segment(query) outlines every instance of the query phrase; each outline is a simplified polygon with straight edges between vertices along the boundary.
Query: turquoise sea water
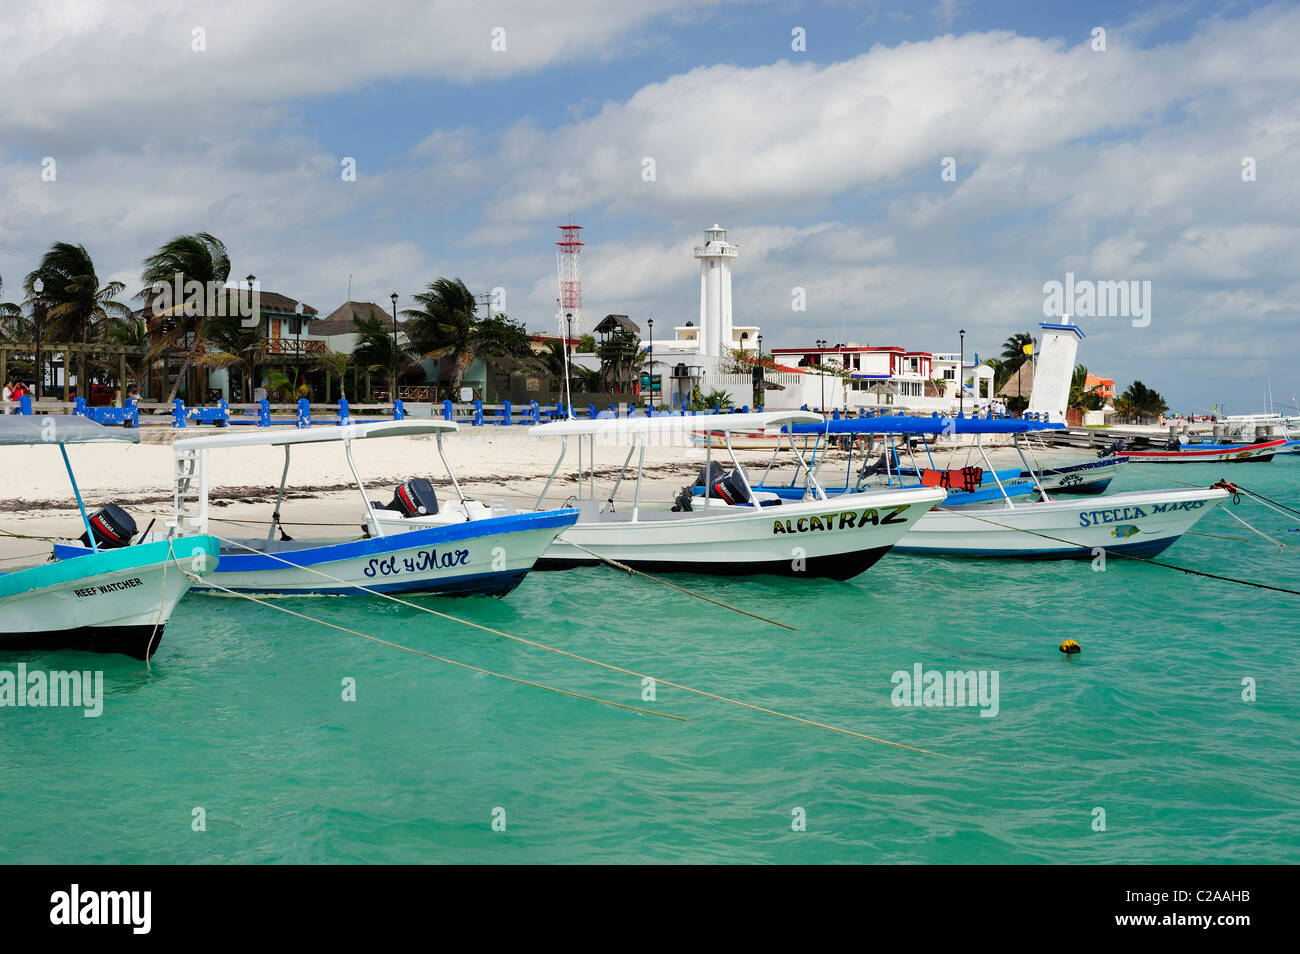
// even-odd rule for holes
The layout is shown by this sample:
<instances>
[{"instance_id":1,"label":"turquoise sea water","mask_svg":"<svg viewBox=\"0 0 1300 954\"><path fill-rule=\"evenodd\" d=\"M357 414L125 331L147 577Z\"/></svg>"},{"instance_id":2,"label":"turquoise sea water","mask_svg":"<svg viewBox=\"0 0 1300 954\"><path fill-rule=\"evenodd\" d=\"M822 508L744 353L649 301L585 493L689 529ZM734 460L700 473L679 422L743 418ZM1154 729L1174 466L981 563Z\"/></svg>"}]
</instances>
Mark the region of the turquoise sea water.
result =
<instances>
[{"instance_id":1,"label":"turquoise sea water","mask_svg":"<svg viewBox=\"0 0 1300 954\"><path fill-rule=\"evenodd\" d=\"M84 718L79 710L0 709L0 863L446 862L927 862L1240 863L1295 862L1300 855L1299 597L1196 578L1119 559L1095 573L1089 564L952 560L892 555L851 583L676 578L701 592L799 627L789 633L647 582L600 569L533 575L507 600L418 600L467 619L649 674L941 753L944 759L834 734L659 686L655 702L643 702L641 682L373 598L297 600L284 605L387 639L515 676L687 717L673 722L521 686L388 649L242 601L191 595L175 614L151 669L127 658L53 654L0 657L0 667L103 668L107 695L101 718ZM1160 560L1300 590L1300 524L1245 502L1234 512L1291 546L1283 555L1221 513L1205 518L1195 529L1235 539L1187 535ZM893 706L891 675L919 664L928 669L997 671L1000 711L988 719L977 708ZM1262 464L1138 468L1203 485L1224 476L1300 508L1300 456ZM1116 491L1159 485L1131 472L1112 485ZM1056 650L1064 638L1077 639L1084 652L1069 659ZM342 701L344 677L356 679L356 702ZM206 831L191 830L195 807L206 812ZM1256 701L1241 698L1247 677L1256 681ZM504 809L505 831L493 829L494 810ZM791 830L799 808L807 830Z\"/></svg>"}]
</instances>

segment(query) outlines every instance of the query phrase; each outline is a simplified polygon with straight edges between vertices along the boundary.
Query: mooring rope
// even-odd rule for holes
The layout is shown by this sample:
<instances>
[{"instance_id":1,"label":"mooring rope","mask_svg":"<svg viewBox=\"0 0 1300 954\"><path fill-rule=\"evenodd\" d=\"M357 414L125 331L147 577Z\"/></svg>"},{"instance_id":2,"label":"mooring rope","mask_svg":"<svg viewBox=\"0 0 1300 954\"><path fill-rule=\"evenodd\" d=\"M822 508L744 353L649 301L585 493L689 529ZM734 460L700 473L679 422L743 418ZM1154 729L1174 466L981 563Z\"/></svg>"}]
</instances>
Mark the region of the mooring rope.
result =
<instances>
[{"instance_id":1,"label":"mooring rope","mask_svg":"<svg viewBox=\"0 0 1300 954\"><path fill-rule=\"evenodd\" d=\"M742 609L712 598L679 585L636 569L620 562L604 556L583 546L564 539L565 544L588 554L613 568L623 571L630 575L635 574L682 592L693 597L770 624L793 631L797 631L796 627Z\"/></svg>"},{"instance_id":2,"label":"mooring rope","mask_svg":"<svg viewBox=\"0 0 1300 954\"><path fill-rule=\"evenodd\" d=\"M4 563L24 561L30 560L41 557L43 554L43 550L36 553L0 558L0 563Z\"/></svg>"},{"instance_id":3,"label":"mooring rope","mask_svg":"<svg viewBox=\"0 0 1300 954\"><path fill-rule=\"evenodd\" d=\"M1238 516L1225 508L1224 513L1248 529L1277 546L1279 555L1284 551L1285 546L1276 540L1254 527Z\"/></svg>"},{"instance_id":4,"label":"mooring rope","mask_svg":"<svg viewBox=\"0 0 1300 954\"><path fill-rule=\"evenodd\" d=\"M217 538L223 542L266 556L299 570L304 570L343 585L437 617L548 652L642 680L651 679L655 684L677 689L681 691L840 734L923 754L946 758L953 758L944 754L865 734L841 727L809 719L656 677L578 654L523 637L510 634L485 625L444 613L359 584L338 578L313 567L303 566L232 540ZM220 589L226 589L204 580L202 585L210 585ZM226 590L236 596L248 595Z\"/></svg>"},{"instance_id":5,"label":"mooring rope","mask_svg":"<svg viewBox=\"0 0 1300 954\"><path fill-rule=\"evenodd\" d=\"M20 534L0 528L0 535L16 539L23 539L47 541L53 541L65 539L65 537L56 535L50 536Z\"/></svg>"},{"instance_id":6,"label":"mooring rope","mask_svg":"<svg viewBox=\"0 0 1300 954\"><path fill-rule=\"evenodd\" d=\"M684 717L618 702L513 676L454 660L365 633L280 606L265 600L233 590L190 572L181 567L181 572L194 582L267 607L294 617L340 631L356 637L467 670L537 689L613 707L676 721L687 721Z\"/></svg>"},{"instance_id":7,"label":"mooring rope","mask_svg":"<svg viewBox=\"0 0 1300 954\"><path fill-rule=\"evenodd\" d=\"M1203 531L1188 530L1183 533L1190 535L1195 535L1236 542L1250 543L1251 541L1247 538L1234 537L1217 534L1203 532Z\"/></svg>"},{"instance_id":8,"label":"mooring rope","mask_svg":"<svg viewBox=\"0 0 1300 954\"><path fill-rule=\"evenodd\" d=\"M1236 484L1232 484L1235 493L1244 494L1265 505L1270 504L1300 519L1300 510L1292 508L1274 499ZM1138 471L1133 472L1153 479L1164 480L1184 487L1198 487L1202 485L1180 481L1161 475Z\"/></svg>"},{"instance_id":9,"label":"mooring rope","mask_svg":"<svg viewBox=\"0 0 1300 954\"><path fill-rule=\"evenodd\" d=\"M1105 554L1182 572L1188 574L1257 588L1300 596L1300 591L1257 582L1224 576L1134 555L1101 547ZM1003 528L1036 536L1059 543L1064 543L1073 548L1083 550L1094 549L1078 543L1035 531L1000 523L968 512L953 510L951 512Z\"/></svg>"}]
</instances>

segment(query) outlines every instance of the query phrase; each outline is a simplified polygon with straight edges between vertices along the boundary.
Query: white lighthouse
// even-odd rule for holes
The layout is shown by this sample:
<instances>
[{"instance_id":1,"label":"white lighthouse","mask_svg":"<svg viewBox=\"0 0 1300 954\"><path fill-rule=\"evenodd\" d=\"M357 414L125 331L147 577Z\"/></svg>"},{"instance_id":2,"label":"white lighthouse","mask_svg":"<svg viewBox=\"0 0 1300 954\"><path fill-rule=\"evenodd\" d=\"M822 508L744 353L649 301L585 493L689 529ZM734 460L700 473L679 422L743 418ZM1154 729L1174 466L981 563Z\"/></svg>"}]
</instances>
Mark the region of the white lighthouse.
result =
<instances>
[{"instance_id":1,"label":"white lighthouse","mask_svg":"<svg viewBox=\"0 0 1300 954\"><path fill-rule=\"evenodd\" d=\"M694 257L700 261L701 270L700 278L699 355L720 356L722 346L733 347L731 263L738 255L738 246L727 242L727 231L716 224L705 232L705 245L694 247Z\"/></svg>"}]
</instances>

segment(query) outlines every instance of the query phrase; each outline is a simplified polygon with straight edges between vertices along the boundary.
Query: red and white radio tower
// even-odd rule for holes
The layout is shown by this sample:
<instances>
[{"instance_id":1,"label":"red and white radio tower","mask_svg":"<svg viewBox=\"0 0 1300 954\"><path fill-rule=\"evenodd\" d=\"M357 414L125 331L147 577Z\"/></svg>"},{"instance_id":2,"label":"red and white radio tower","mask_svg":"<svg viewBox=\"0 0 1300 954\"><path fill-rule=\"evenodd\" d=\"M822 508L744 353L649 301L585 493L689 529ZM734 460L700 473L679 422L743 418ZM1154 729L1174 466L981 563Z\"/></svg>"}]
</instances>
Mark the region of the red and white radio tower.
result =
<instances>
[{"instance_id":1,"label":"red and white radio tower","mask_svg":"<svg viewBox=\"0 0 1300 954\"><path fill-rule=\"evenodd\" d=\"M563 240L558 242L559 290L561 335L581 331L582 288L579 267L579 255L584 243L578 239L582 227L574 225L570 214L568 225L559 226Z\"/></svg>"}]
</instances>

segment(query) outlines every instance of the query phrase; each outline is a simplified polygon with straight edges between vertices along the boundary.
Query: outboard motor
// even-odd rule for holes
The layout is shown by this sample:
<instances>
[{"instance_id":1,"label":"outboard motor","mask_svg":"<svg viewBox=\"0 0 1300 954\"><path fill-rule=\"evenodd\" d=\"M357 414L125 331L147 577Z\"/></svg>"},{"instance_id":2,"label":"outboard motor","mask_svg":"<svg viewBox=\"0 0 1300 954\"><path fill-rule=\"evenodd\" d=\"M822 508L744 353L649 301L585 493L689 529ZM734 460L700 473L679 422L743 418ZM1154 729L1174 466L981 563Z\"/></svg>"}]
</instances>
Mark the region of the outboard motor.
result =
<instances>
[{"instance_id":1,"label":"outboard motor","mask_svg":"<svg viewBox=\"0 0 1300 954\"><path fill-rule=\"evenodd\" d=\"M710 461L707 468L701 467L698 472L695 481L695 485L699 486L703 485L706 489L710 487L725 475L725 470L719 462L715 461Z\"/></svg>"},{"instance_id":2,"label":"outboard motor","mask_svg":"<svg viewBox=\"0 0 1300 954\"><path fill-rule=\"evenodd\" d=\"M1099 451L1097 455L1100 459L1108 456L1123 454L1127 447L1126 442L1122 439L1117 439L1108 446Z\"/></svg>"},{"instance_id":3,"label":"outboard motor","mask_svg":"<svg viewBox=\"0 0 1300 954\"><path fill-rule=\"evenodd\" d=\"M692 484L685 485L675 497L672 512L693 512L693 487L698 486L704 486L706 495L714 483L722 478L725 472L721 464L712 460L707 467L700 468Z\"/></svg>"},{"instance_id":4,"label":"outboard motor","mask_svg":"<svg viewBox=\"0 0 1300 954\"><path fill-rule=\"evenodd\" d=\"M438 514L438 504L434 487L426 478L415 478L400 485L396 488L394 497L387 509L400 512L404 518L427 516Z\"/></svg>"},{"instance_id":5,"label":"outboard motor","mask_svg":"<svg viewBox=\"0 0 1300 954\"><path fill-rule=\"evenodd\" d=\"M88 518L93 535L98 549L115 549L129 546L137 531L137 526L131 515L115 504L108 504ZM88 533L84 532L79 539L82 544L87 547L91 546Z\"/></svg>"},{"instance_id":6,"label":"outboard motor","mask_svg":"<svg viewBox=\"0 0 1300 954\"><path fill-rule=\"evenodd\" d=\"M711 485L710 492L713 497L724 500L727 504L741 504L751 502L751 498L741 477L735 469Z\"/></svg>"}]
</instances>

